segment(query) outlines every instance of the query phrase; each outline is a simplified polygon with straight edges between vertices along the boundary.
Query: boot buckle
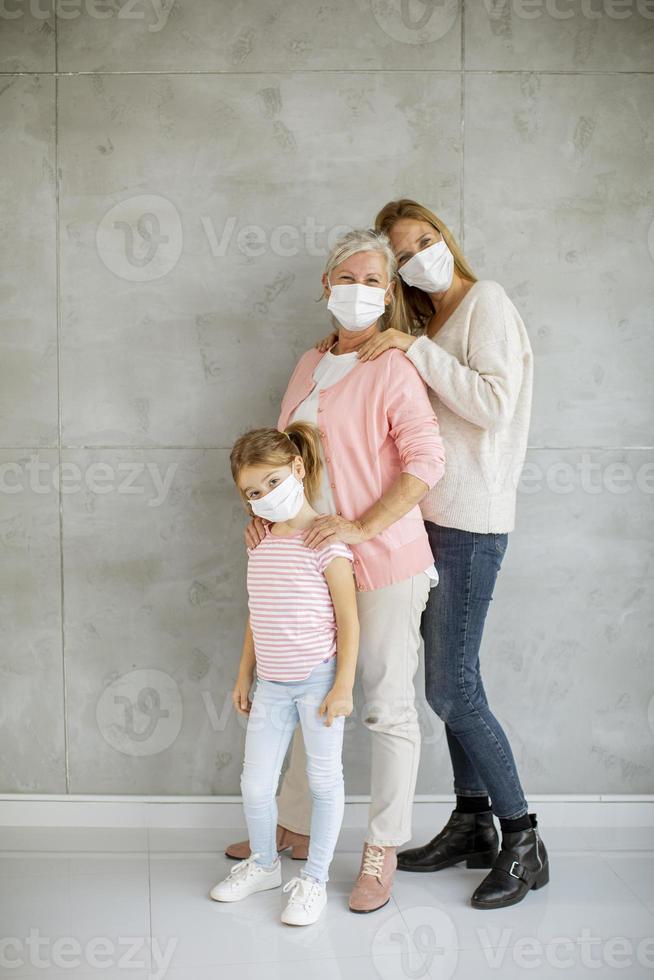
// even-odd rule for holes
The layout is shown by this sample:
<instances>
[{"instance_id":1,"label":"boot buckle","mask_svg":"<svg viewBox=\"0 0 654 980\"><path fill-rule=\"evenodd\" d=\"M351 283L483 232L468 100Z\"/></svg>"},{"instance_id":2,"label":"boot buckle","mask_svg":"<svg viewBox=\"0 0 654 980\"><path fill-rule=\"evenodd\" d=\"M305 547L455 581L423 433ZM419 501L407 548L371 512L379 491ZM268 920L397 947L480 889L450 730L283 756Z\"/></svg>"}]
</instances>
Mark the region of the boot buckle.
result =
<instances>
[{"instance_id":1,"label":"boot buckle","mask_svg":"<svg viewBox=\"0 0 654 980\"><path fill-rule=\"evenodd\" d=\"M519 862L514 860L509 870L509 874L515 878L520 879L520 874L515 874L513 869L517 867L520 868Z\"/></svg>"}]
</instances>

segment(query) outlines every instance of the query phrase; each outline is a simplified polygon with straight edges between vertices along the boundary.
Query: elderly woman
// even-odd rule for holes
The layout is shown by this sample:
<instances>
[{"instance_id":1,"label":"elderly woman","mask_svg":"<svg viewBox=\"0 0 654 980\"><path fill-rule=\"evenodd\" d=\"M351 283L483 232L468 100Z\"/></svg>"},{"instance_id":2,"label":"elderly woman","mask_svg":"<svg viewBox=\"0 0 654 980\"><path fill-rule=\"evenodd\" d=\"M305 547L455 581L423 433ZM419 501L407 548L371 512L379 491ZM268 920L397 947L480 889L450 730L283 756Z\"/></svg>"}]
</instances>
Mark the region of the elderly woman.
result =
<instances>
[{"instance_id":1,"label":"elderly woman","mask_svg":"<svg viewBox=\"0 0 654 980\"><path fill-rule=\"evenodd\" d=\"M360 362L356 352L380 330L380 319L395 302L396 261L387 236L371 231L354 231L339 241L329 256L323 278L324 293L338 328L337 340L326 353L312 347L301 358L292 375L282 401L278 429L299 418L316 423L320 430L324 468L321 495L315 509L326 515L316 520L305 542L316 549L335 539L349 544L355 554L354 569L360 626L359 675L364 698L363 721L371 734L371 800L368 826L359 872L348 905L353 912L366 913L383 907L389 900L396 863L396 848L411 838L411 816L420 752L420 734L415 703L414 678L418 668L421 618L432 585L439 580L418 503L444 473L444 455L438 424L423 381L403 353L395 349L369 362ZM295 733L290 765L280 791L277 850L293 847L293 857L305 857L310 821L310 801L301 731ZM242 859L250 854L248 841L228 846L226 855ZM257 544L263 529L253 523L248 530L248 543Z\"/></svg>"}]
</instances>

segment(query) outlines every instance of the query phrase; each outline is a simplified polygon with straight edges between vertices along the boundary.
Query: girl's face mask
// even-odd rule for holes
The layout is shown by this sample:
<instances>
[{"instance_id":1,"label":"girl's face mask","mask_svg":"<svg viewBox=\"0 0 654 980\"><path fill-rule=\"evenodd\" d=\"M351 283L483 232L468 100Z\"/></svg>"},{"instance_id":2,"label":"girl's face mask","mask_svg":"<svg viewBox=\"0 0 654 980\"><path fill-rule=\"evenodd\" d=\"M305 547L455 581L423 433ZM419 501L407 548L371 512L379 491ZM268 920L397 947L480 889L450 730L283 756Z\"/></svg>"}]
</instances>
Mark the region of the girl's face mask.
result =
<instances>
[{"instance_id":1,"label":"girl's face mask","mask_svg":"<svg viewBox=\"0 0 654 980\"><path fill-rule=\"evenodd\" d=\"M249 500L250 505L254 514L273 523L281 522L293 519L299 512L303 505L305 499L303 483L291 472L287 477L263 497Z\"/></svg>"},{"instance_id":2,"label":"girl's face mask","mask_svg":"<svg viewBox=\"0 0 654 980\"><path fill-rule=\"evenodd\" d=\"M454 261L453 256L446 243L442 240L431 245L415 254L399 268L399 275L409 285L429 293L440 293L445 291L450 287L453 277Z\"/></svg>"}]
</instances>

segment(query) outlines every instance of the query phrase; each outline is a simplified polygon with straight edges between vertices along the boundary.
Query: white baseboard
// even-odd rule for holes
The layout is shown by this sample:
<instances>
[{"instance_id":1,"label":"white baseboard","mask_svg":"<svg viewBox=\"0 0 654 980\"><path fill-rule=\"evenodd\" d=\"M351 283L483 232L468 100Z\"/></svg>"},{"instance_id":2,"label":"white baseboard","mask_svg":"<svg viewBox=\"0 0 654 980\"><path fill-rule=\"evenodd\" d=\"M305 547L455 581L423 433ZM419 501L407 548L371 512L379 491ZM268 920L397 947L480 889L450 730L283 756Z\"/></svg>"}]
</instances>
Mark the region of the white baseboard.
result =
<instances>
[{"instance_id":1,"label":"white baseboard","mask_svg":"<svg viewBox=\"0 0 654 980\"><path fill-rule=\"evenodd\" d=\"M240 797L95 795L0 794L0 826L51 827L230 828L245 827ZM529 798L530 809L538 813L541 825L573 827L618 827L654 826L654 795L601 795L542 795ZM434 826L444 822L453 807L454 796L446 795L419 795L414 799L413 826ZM343 827L362 827L366 826L369 798L365 796L347 796Z\"/></svg>"}]
</instances>

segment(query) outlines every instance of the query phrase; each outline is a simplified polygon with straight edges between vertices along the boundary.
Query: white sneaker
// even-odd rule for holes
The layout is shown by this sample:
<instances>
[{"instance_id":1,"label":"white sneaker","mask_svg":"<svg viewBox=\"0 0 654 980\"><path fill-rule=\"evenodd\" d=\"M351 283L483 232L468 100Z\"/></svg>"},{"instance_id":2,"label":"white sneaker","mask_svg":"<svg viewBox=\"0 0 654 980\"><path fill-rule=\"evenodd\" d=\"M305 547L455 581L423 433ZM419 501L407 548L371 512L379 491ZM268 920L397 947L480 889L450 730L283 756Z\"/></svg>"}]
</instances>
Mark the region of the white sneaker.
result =
<instances>
[{"instance_id":1,"label":"white sneaker","mask_svg":"<svg viewBox=\"0 0 654 980\"><path fill-rule=\"evenodd\" d=\"M286 907L281 915L281 921L287 924L296 925L308 925L316 922L320 916L327 902L326 884L303 877L293 877L283 886L283 892L292 891Z\"/></svg>"},{"instance_id":2,"label":"white sneaker","mask_svg":"<svg viewBox=\"0 0 654 980\"><path fill-rule=\"evenodd\" d=\"M214 901L232 902L241 900L256 892L278 887L282 884L281 873L281 862L278 858L276 865L272 870L268 870L255 863L255 858L260 857L258 853L234 865L226 878L214 886L210 892L210 896Z\"/></svg>"}]
</instances>

